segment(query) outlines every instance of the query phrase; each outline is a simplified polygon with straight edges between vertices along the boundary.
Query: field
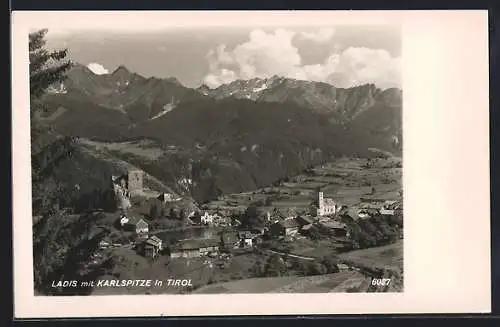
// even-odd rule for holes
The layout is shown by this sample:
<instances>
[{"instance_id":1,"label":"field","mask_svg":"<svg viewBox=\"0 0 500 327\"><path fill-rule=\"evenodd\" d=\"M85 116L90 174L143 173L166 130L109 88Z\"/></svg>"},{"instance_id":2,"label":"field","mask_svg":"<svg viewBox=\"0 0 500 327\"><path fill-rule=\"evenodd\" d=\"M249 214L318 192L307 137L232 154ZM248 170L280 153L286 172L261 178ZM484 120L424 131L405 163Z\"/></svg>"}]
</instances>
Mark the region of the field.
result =
<instances>
[{"instance_id":1,"label":"field","mask_svg":"<svg viewBox=\"0 0 500 327\"><path fill-rule=\"evenodd\" d=\"M148 294L196 292L197 293L213 293L318 292L349 292L366 291L369 286L369 278L357 271L343 271L338 273L315 276L291 276L256 278L251 269L257 261L266 262L267 258L265 254L249 253L233 256L224 267L217 264L220 259L210 258L177 259L171 260L166 256L162 256L155 260L149 260L137 254L130 248L112 249L116 264L113 269L107 272L103 279L137 279L166 280L170 278L191 279L193 288L183 288L171 286L144 288L95 288L93 294ZM330 197L340 204L351 205L359 203L361 197L372 198L401 199L401 177L400 158L377 159L341 158L334 162L310 169L303 173L278 184L251 192L226 195L208 204L207 208L223 208L242 211L252 203L262 210L270 211L275 208L294 211L298 213L308 211L312 201L316 199L318 187L325 193L325 197ZM290 244L292 254L320 259L334 255L353 266L371 268L379 268L402 272L403 260L402 241L386 246L353 251L339 254L336 250L337 242L330 238L313 241L302 236Z\"/></svg>"},{"instance_id":2,"label":"field","mask_svg":"<svg viewBox=\"0 0 500 327\"><path fill-rule=\"evenodd\" d=\"M219 284L205 286L193 292L204 294L217 293L221 294L228 293L317 293L340 292L353 291L364 292L369 283L369 279L361 274L354 271L345 271L340 273L303 277L298 277L292 276L278 277L255 278Z\"/></svg>"},{"instance_id":3,"label":"field","mask_svg":"<svg viewBox=\"0 0 500 327\"><path fill-rule=\"evenodd\" d=\"M153 142L148 140L133 141L121 142L101 142L84 139L80 139L81 143L94 148L97 150L102 150L114 152L118 152L127 153L150 160L154 160L166 153L166 152Z\"/></svg>"},{"instance_id":4,"label":"field","mask_svg":"<svg viewBox=\"0 0 500 327\"><path fill-rule=\"evenodd\" d=\"M194 289L204 285L227 282L233 280L239 280L252 277L250 274L250 269L257 260L265 261L265 257L250 253L233 257L225 268L220 268L216 263L217 259L209 258L175 259L171 260L166 256L161 256L154 260L150 260L138 254L132 248L121 248L117 249L113 249L111 254L115 259L115 267L100 279L143 279L160 280L165 281L170 278L177 279L190 279ZM92 295L135 294L173 294L187 292L190 288L163 285L162 287L157 286L148 288L136 287L106 287L94 288Z\"/></svg>"},{"instance_id":5,"label":"field","mask_svg":"<svg viewBox=\"0 0 500 327\"><path fill-rule=\"evenodd\" d=\"M240 210L252 204L263 207L283 209L290 208L299 213L308 211L310 205L316 198L318 188L323 191L325 197L330 197L344 205L354 205L360 202L360 198L402 199L402 177L401 158L393 157L389 158L379 158L370 160L359 158L340 158L333 162L311 169L276 186L263 188L255 191L242 194L234 194L226 195L210 203L205 207L213 209L218 207L228 209Z\"/></svg>"},{"instance_id":6,"label":"field","mask_svg":"<svg viewBox=\"0 0 500 327\"><path fill-rule=\"evenodd\" d=\"M397 271L403 271L403 240L400 240L395 243L383 246L352 251L339 255L340 259L351 262L357 266L370 267L393 269Z\"/></svg>"},{"instance_id":7,"label":"field","mask_svg":"<svg viewBox=\"0 0 500 327\"><path fill-rule=\"evenodd\" d=\"M292 244L292 248L291 253L293 254L320 259L326 257L330 257L337 254L336 248L342 245L330 239L326 238L318 241L312 241L308 239L301 239L297 240Z\"/></svg>"}]
</instances>

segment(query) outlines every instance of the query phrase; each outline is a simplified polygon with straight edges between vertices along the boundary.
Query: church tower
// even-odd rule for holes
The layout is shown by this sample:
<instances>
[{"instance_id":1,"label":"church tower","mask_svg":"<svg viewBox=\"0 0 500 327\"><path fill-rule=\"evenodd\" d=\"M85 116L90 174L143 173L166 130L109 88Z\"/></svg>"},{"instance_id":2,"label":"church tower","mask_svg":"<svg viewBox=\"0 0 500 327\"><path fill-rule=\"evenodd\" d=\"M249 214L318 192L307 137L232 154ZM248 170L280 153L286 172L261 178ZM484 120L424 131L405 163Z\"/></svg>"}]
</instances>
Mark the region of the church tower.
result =
<instances>
[{"instance_id":1,"label":"church tower","mask_svg":"<svg viewBox=\"0 0 500 327\"><path fill-rule=\"evenodd\" d=\"M320 191L318 194L318 207L319 215L323 215L324 207L324 193Z\"/></svg>"}]
</instances>

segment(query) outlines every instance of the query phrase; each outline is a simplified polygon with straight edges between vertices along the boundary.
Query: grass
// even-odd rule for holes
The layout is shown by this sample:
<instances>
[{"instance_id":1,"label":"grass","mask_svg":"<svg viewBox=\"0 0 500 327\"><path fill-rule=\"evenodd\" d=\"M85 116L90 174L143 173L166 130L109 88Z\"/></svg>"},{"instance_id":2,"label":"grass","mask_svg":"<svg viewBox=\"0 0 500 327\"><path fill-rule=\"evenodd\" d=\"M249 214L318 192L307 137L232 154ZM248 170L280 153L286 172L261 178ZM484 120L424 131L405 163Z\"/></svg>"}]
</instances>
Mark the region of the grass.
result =
<instances>
[{"instance_id":1,"label":"grass","mask_svg":"<svg viewBox=\"0 0 500 327\"><path fill-rule=\"evenodd\" d=\"M165 279L171 277L190 279L200 293L262 293L278 291L283 292L344 292L348 289L359 289L356 285L364 281L363 277L351 272L320 276L296 277L251 278L251 268L257 260L265 263L266 259L264 255L246 254L235 256L226 268L222 269L215 265L210 266L205 258L169 260L166 256L152 262L129 249L114 249L114 254L119 260L114 270L107 273L118 275L120 279L132 278ZM307 210L316 193L309 197L294 193L296 191L311 191L311 185L321 184L328 185L323 188L326 197L331 197L343 204L357 204L360 197L369 197L366 192L371 191L371 187L361 185L370 182L376 191L371 197L392 199L398 198L401 187L401 169L384 168L385 162L381 161L371 169L359 169L367 160L351 158L345 158L335 162L326 164L324 168L319 168L285 186L272 187L272 194L266 194L265 189L243 194L226 195L223 199L208 204L209 208L219 206L228 209L242 210L251 203L269 197L273 198L272 205L267 207L270 211L274 207L294 207L298 210ZM339 254L339 258L359 265L373 267L388 267L402 269L403 258L402 241L388 246L360 250ZM319 258L336 254L334 242L329 240L315 242L306 239L298 240L293 244L294 248L291 253ZM157 287L147 290L138 288L130 289L123 288L103 289L95 289L96 294L115 294L120 291L124 294L167 293L180 293L180 288ZM381 177L385 173L397 183L384 183ZM317 171L327 172L331 175L322 176ZM289 195L278 194L286 190ZM351 280L354 284L350 285L347 280Z\"/></svg>"},{"instance_id":2,"label":"grass","mask_svg":"<svg viewBox=\"0 0 500 327\"><path fill-rule=\"evenodd\" d=\"M336 287L349 280L356 279L365 279L362 275L356 272L349 271L333 274L329 274L317 276L299 277L295 276L277 277L255 278L219 284L204 286L193 293L204 294L217 293L221 294L228 293L324 293L334 291Z\"/></svg>"},{"instance_id":3,"label":"grass","mask_svg":"<svg viewBox=\"0 0 500 327\"><path fill-rule=\"evenodd\" d=\"M402 187L401 177L402 169L385 167L396 159L377 159L371 168L364 167L367 159L349 158L342 158L313 169L307 173L303 173L293 178L289 181L273 188L271 194L267 194L272 190L268 187L249 194L232 194L224 196L225 207L247 206L258 200L264 201L266 198L270 198L272 207L280 208L287 207L294 207L298 210L307 210L312 201L316 196L315 189L320 186L326 197L330 197L344 205L353 205L360 202L360 197L378 197L388 199L396 199L400 197L399 192ZM372 185L375 189L375 193L371 195ZM221 205L220 201L216 204Z\"/></svg>"},{"instance_id":4,"label":"grass","mask_svg":"<svg viewBox=\"0 0 500 327\"><path fill-rule=\"evenodd\" d=\"M166 256L159 256L156 260L151 260L140 255L130 248L116 248L111 250L110 255L114 257L116 266L99 279L143 279L160 280L164 281L164 286L153 286L148 288L136 287L104 287L94 288L92 295L145 294L148 292L152 294L175 294L187 291L186 288L165 285L168 278L182 279L190 279L195 288L214 283L220 283L251 278L251 274L250 269L257 260L265 262L265 257L254 254L245 254L234 257L227 267L222 269L214 264L215 259L205 258L177 259L171 260Z\"/></svg>"},{"instance_id":5,"label":"grass","mask_svg":"<svg viewBox=\"0 0 500 327\"><path fill-rule=\"evenodd\" d=\"M120 142L102 142L87 140L84 139L83 141L86 145L91 146L99 150L103 150L125 154L130 154L147 159L152 160L158 159L160 157L165 154L165 151L158 146L147 140L134 141Z\"/></svg>"},{"instance_id":6,"label":"grass","mask_svg":"<svg viewBox=\"0 0 500 327\"><path fill-rule=\"evenodd\" d=\"M395 269L398 271L403 271L403 240L400 240L395 243L383 246L357 250L338 255L340 259L348 261L361 266L367 267L384 268Z\"/></svg>"}]
</instances>

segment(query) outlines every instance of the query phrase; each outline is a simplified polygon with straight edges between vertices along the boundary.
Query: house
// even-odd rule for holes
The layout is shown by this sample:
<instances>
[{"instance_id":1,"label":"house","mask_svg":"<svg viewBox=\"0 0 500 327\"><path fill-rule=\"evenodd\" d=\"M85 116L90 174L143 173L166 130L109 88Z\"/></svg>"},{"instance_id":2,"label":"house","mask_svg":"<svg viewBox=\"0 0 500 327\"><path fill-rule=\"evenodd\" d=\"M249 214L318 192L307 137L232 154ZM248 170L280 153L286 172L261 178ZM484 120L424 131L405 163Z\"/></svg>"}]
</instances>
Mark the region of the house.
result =
<instances>
[{"instance_id":1,"label":"house","mask_svg":"<svg viewBox=\"0 0 500 327\"><path fill-rule=\"evenodd\" d=\"M239 232L238 233L239 243L239 247L247 248L253 246L253 241L254 235L249 231L241 231Z\"/></svg>"},{"instance_id":2,"label":"house","mask_svg":"<svg viewBox=\"0 0 500 327\"><path fill-rule=\"evenodd\" d=\"M140 249L143 254L147 257L151 258L155 258L158 254L160 254L163 249L163 247L162 240L155 236L151 236L143 241L140 246Z\"/></svg>"},{"instance_id":3,"label":"house","mask_svg":"<svg viewBox=\"0 0 500 327\"><path fill-rule=\"evenodd\" d=\"M200 218L201 218L201 224L209 225L213 224L213 222L214 216L206 211L205 212Z\"/></svg>"},{"instance_id":4,"label":"house","mask_svg":"<svg viewBox=\"0 0 500 327\"><path fill-rule=\"evenodd\" d=\"M292 236L297 234L299 230L301 225L299 223L295 218L289 218L275 223L271 226L270 231L272 235L279 236Z\"/></svg>"},{"instance_id":5,"label":"house","mask_svg":"<svg viewBox=\"0 0 500 327\"><path fill-rule=\"evenodd\" d=\"M341 222L333 220L329 220L331 221L323 221L320 223L321 227L322 227L331 231L336 236L343 237L348 236L348 234L347 225Z\"/></svg>"},{"instance_id":6,"label":"house","mask_svg":"<svg viewBox=\"0 0 500 327\"><path fill-rule=\"evenodd\" d=\"M394 200L386 201L380 211L381 214L386 215L395 215L398 210L401 209L401 203L398 201Z\"/></svg>"},{"instance_id":7,"label":"house","mask_svg":"<svg viewBox=\"0 0 500 327\"><path fill-rule=\"evenodd\" d=\"M268 221L271 223L276 223L282 220L284 220L288 217L289 217L289 211L282 208L275 208L268 214L270 215L265 214L269 217L269 220ZM267 221L267 217L266 218Z\"/></svg>"},{"instance_id":8,"label":"house","mask_svg":"<svg viewBox=\"0 0 500 327\"><path fill-rule=\"evenodd\" d=\"M297 216L296 219L300 226L300 229L305 229L303 228L309 229L312 225L314 222L313 218L309 216Z\"/></svg>"},{"instance_id":9,"label":"house","mask_svg":"<svg viewBox=\"0 0 500 327\"><path fill-rule=\"evenodd\" d=\"M268 228L266 227L253 227L251 230L252 233L258 235L265 235Z\"/></svg>"},{"instance_id":10,"label":"house","mask_svg":"<svg viewBox=\"0 0 500 327\"><path fill-rule=\"evenodd\" d=\"M140 219L135 225L135 231L137 235L144 235L148 234L149 230L149 226L147 222L143 219Z\"/></svg>"},{"instance_id":11,"label":"house","mask_svg":"<svg viewBox=\"0 0 500 327\"><path fill-rule=\"evenodd\" d=\"M226 231L220 234L220 240L224 247L229 248L227 249L232 249L239 246L240 244L240 240L239 236L237 232L227 231Z\"/></svg>"},{"instance_id":12,"label":"house","mask_svg":"<svg viewBox=\"0 0 500 327\"><path fill-rule=\"evenodd\" d=\"M377 210L383 207L383 204L379 202L361 202L363 203L359 204L359 208L365 210Z\"/></svg>"},{"instance_id":13,"label":"house","mask_svg":"<svg viewBox=\"0 0 500 327\"><path fill-rule=\"evenodd\" d=\"M271 212L267 211L263 212L262 213L261 211L260 216L264 222L265 221L267 223L271 222L272 216L271 217Z\"/></svg>"},{"instance_id":14,"label":"house","mask_svg":"<svg viewBox=\"0 0 500 327\"><path fill-rule=\"evenodd\" d=\"M163 203L176 202L181 200L181 198L179 197L177 197L170 193L162 193L156 198L159 200L163 202Z\"/></svg>"},{"instance_id":15,"label":"house","mask_svg":"<svg viewBox=\"0 0 500 327\"><path fill-rule=\"evenodd\" d=\"M347 208L347 207L342 209L339 213L340 216L347 216L354 220L362 219L366 219L371 217L379 213L379 209L367 208L361 208L351 207Z\"/></svg>"},{"instance_id":16,"label":"house","mask_svg":"<svg viewBox=\"0 0 500 327\"><path fill-rule=\"evenodd\" d=\"M360 218L364 219L369 218L373 216L377 215L381 212L380 211L379 209L371 208L362 208L357 211L357 216Z\"/></svg>"},{"instance_id":17,"label":"house","mask_svg":"<svg viewBox=\"0 0 500 327\"><path fill-rule=\"evenodd\" d=\"M380 206L381 206L388 200L383 199L371 198L360 198L360 201L364 203L369 203L374 204Z\"/></svg>"},{"instance_id":18,"label":"house","mask_svg":"<svg viewBox=\"0 0 500 327\"><path fill-rule=\"evenodd\" d=\"M395 214L395 210L382 208L380 211L380 214L384 215L388 215L391 216Z\"/></svg>"},{"instance_id":19,"label":"house","mask_svg":"<svg viewBox=\"0 0 500 327\"><path fill-rule=\"evenodd\" d=\"M190 220L195 224L208 225L228 225L230 224L230 220L220 214L221 213L215 212L205 211L202 216L197 212L189 216Z\"/></svg>"},{"instance_id":20,"label":"house","mask_svg":"<svg viewBox=\"0 0 500 327\"><path fill-rule=\"evenodd\" d=\"M231 226L231 219L228 214L214 213L212 216L212 225L215 226Z\"/></svg>"},{"instance_id":21,"label":"house","mask_svg":"<svg viewBox=\"0 0 500 327\"><path fill-rule=\"evenodd\" d=\"M244 238L246 239L242 239L242 247L248 248L246 247L252 247L253 245L253 239L251 238Z\"/></svg>"},{"instance_id":22,"label":"house","mask_svg":"<svg viewBox=\"0 0 500 327\"><path fill-rule=\"evenodd\" d=\"M389 209L395 209L395 207L399 204L397 200L386 200L383 205L384 208Z\"/></svg>"},{"instance_id":23,"label":"house","mask_svg":"<svg viewBox=\"0 0 500 327\"><path fill-rule=\"evenodd\" d=\"M224 215L217 211L218 212L205 211L201 216L199 212L192 213L188 217L194 225L200 225L221 226L231 226L231 219L228 215Z\"/></svg>"},{"instance_id":24,"label":"house","mask_svg":"<svg viewBox=\"0 0 500 327\"><path fill-rule=\"evenodd\" d=\"M219 251L220 239L203 239L201 240L184 240L179 242L170 249L170 258L188 258L199 257L207 255L217 254Z\"/></svg>"},{"instance_id":25,"label":"house","mask_svg":"<svg viewBox=\"0 0 500 327\"><path fill-rule=\"evenodd\" d=\"M192 212L188 217L188 221L189 221L191 225L201 225L202 223L201 219L201 215L196 211L197 212Z\"/></svg>"},{"instance_id":26,"label":"house","mask_svg":"<svg viewBox=\"0 0 500 327\"><path fill-rule=\"evenodd\" d=\"M348 264L338 263L337 266L340 272L341 271L347 271L351 269L350 266L346 265Z\"/></svg>"},{"instance_id":27,"label":"house","mask_svg":"<svg viewBox=\"0 0 500 327\"><path fill-rule=\"evenodd\" d=\"M123 228L128 224L130 220L129 219L126 215L122 215L120 218L119 223L122 228Z\"/></svg>"},{"instance_id":28,"label":"house","mask_svg":"<svg viewBox=\"0 0 500 327\"><path fill-rule=\"evenodd\" d=\"M100 240L99 247L101 249L105 249L109 247L110 246L112 245L108 242L103 240L101 242Z\"/></svg>"}]
</instances>

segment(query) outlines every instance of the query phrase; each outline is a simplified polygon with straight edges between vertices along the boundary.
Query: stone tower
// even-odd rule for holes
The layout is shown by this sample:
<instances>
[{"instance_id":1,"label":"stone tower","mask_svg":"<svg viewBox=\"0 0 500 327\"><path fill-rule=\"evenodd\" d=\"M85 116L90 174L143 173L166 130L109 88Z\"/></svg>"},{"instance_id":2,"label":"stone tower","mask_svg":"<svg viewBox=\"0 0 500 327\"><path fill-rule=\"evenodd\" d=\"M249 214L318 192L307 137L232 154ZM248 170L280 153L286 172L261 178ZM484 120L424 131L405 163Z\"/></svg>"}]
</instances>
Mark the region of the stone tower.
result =
<instances>
[{"instance_id":1,"label":"stone tower","mask_svg":"<svg viewBox=\"0 0 500 327\"><path fill-rule=\"evenodd\" d=\"M143 189L143 172L140 170L132 170L128 171L128 190L131 191L139 191Z\"/></svg>"}]
</instances>

